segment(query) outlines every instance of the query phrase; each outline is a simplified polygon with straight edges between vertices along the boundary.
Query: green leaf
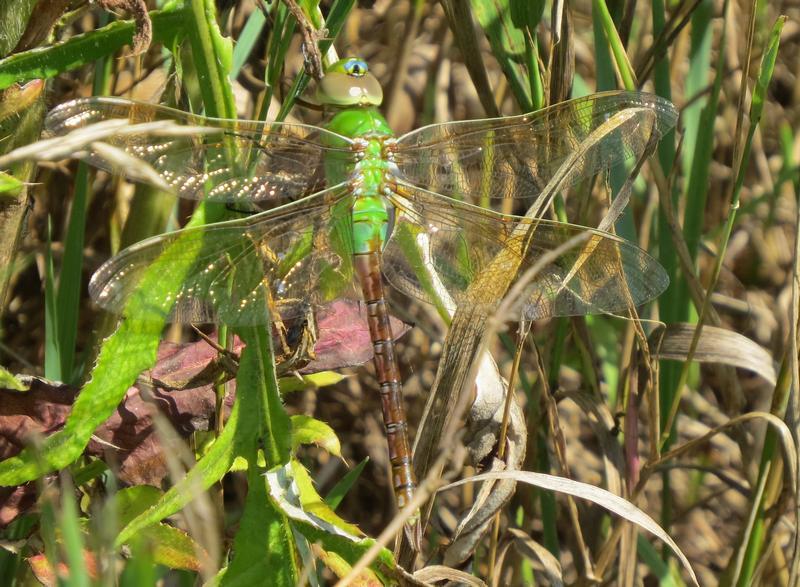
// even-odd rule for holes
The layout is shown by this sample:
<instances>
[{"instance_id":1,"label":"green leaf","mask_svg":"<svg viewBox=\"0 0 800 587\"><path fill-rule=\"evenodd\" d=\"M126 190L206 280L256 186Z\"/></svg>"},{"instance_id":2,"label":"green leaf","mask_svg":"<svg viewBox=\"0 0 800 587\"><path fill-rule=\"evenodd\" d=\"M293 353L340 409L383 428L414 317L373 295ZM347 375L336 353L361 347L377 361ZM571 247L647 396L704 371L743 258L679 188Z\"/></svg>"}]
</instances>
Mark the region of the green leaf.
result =
<instances>
[{"instance_id":1,"label":"green leaf","mask_svg":"<svg viewBox=\"0 0 800 587\"><path fill-rule=\"evenodd\" d=\"M294 521L310 525L324 532L342 537L354 542L360 542L364 535L358 527L343 520L329 507L314 489L312 480L303 466L297 461L293 459L290 464L272 469L266 475L270 495L272 499L283 513Z\"/></svg>"},{"instance_id":2,"label":"green leaf","mask_svg":"<svg viewBox=\"0 0 800 587\"><path fill-rule=\"evenodd\" d=\"M374 540L367 537L355 526L344 521L336 515L317 493L307 472L299 462L293 461L290 466L274 469L267 474L271 496L292 520L292 527L306 538L310 544L321 546L325 553L316 552L335 573L346 570L357 562L374 544ZM382 583L391 583L384 573L397 567L392 553L383 547L377 557L377 564L370 565L375 573L366 573L363 578L369 581L376 574Z\"/></svg>"},{"instance_id":3,"label":"green leaf","mask_svg":"<svg viewBox=\"0 0 800 587\"><path fill-rule=\"evenodd\" d=\"M137 550L143 547L148 548L154 562L175 569L181 569L197 571L201 568L198 554L203 554L202 549L197 543L182 530L165 524L157 524L146 528L136 535L134 554L138 554ZM141 485L120 490L114 496L116 514L120 523L124 524L129 522L150 508L156 505L163 495L162 491L157 488L146 485Z\"/></svg>"},{"instance_id":4,"label":"green leaf","mask_svg":"<svg viewBox=\"0 0 800 587\"><path fill-rule=\"evenodd\" d=\"M61 511L58 517L59 521L58 527L66 555L66 561L69 571L69 585L77 587L89 587L90 583L85 555L84 540L84 535L81 529L81 523L75 498L70 483L64 483L61 502Z\"/></svg>"},{"instance_id":5,"label":"green leaf","mask_svg":"<svg viewBox=\"0 0 800 587\"><path fill-rule=\"evenodd\" d=\"M19 180L5 172L0 171L0 202L7 198L8 199L15 199L21 192L24 186L24 184Z\"/></svg>"},{"instance_id":6,"label":"green leaf","mask_svg":"<svg viewBox=\"0 0 800 587\"><path fill-rule=\"evenodd\" d=\"M248 492L240 526L235 538L233 549L235 554L221 581L221 585L254 585L263 584L267 578L270 585L281 586L296 586L299 575L298 557L291 528L285 516L279 511L268 497L265 480L255 465L255 459L251 458L248 473Z\"/></svg>"},{"instance_id":7,"label":"green leaf","mask_svg":"<svg viewBox=\"0 0 800 587\"><path fill-rule=\"evenodd\" d=\"M114 494L116 514L121 524L126 524L141 514L149 508L155 506L163 496L163 491L155 487L148 485L140 485L119 490Z\"/></svg>"},{"instance_id":8,"label":"green leaf","mask_svg":"<svg viewBox=\"0 0 800 587\"><path fill-rule=\"evenodd\" d=\"M183 479L167 491L156 504L148 507L129 522L118 535L115 542L117 546L124 544L139 531L177 512L190 502L200 491L204 491L222 478L229 469L234 459L234 440L237 436L241 401L237 398L225 427L217 440L208 451L187 474Z\"/></svg>"},{"instance_id":9,"label":"green leaf","mask_svg":"<svg viewBox=\"0 0 800 587\"><path fill-rule=\"evenodd\" d=\"M174 569L181 569L198 572L202 565L200 557L207 558L208 554L184 531L166 524L159 524L146 529L139 535L143 540L151 545L153 561L158 564Z\"/></svg>"},{"instance_id":10,"label":"green leaf","mask_svg":"<svg viewBox=\"0 0 800 587\"><path fill-rule=\"evenodd\" d=\"M0 89L8 88L12 83L36 79L49 79L63 72L75 69L102 57L111 55L132 41L135 28L133 21L116 21L104 27L73 37L66 41L41 48L15 54L0 61ZM150 12L153 29L153 42L169 45L178 37L184 35L187 22L185 11L181 8Z\"/></svg>"},{"instance_id":11,"label":"green leaf","mask_svg":"<svg viewBox=\"0 0 800 587\"><path fill-rule=\"evenodd\" d=\"M289 521L268 497L266 483L259 465L259 444L269 467L289 462L291 447L291 422L283 407L278 388L269 325L265 328L240 328L237 332L246 345L242 352L237 379L237 404L241 404L242 416L240 428L237 432L237 453L248 460L248 492L241 523L234 542L234 557L221 580L221 585L249 585L262 583L267 576L271 585L295 585L299 576L299 559Z\"/></svg>"},{"instance_id":12,"label":"green leaf","mask_svg":"<svg viewBox=\"0 0 800 587\"><path fill-rule=\"evenodd\" d=\"M188 35L192 48L192 57L195 63L200 83L200 89L207 115L212 117L234 119L238 116L229 78L233 65L233 54L231 40L223 36L219 29L216 16L216 8L213 0L193 0L188 3L187 21L192 25L188 27Z\"/></svg>"},{"instance_id":13,"label":"green leaf","mask_svg":"<svg viewBox=\"0 0 800 587\"><path fill-rule=\"evenodd\" d=\"M339 440L334 431L328 424L309 416L303 415L296 415L291 417L292 435L292 450L295 451L301 444L311 444L319 446L334 456L341 457L341 446Z\"/></svg>"},{"instance_id":14,"label":"green leaf","mask_svg":"<svg viewBox=\"0 0 800 587\"><path fill-rule=\"evenodd\" d=\"M38 0L0 0L0 12L3 16L0 19L0 55L5 56L16 46L23 34L27 26L29 18L36 6Z\"/></svg>"},{"instance_id":15,"label":"green leaf","mask_svg":"<svg viewBox=\"0 0 800 587\"><path fill-rule=\"evenodd\" d=\"M346 558L333 551L327 551L315 542L313 547L315 558L318 559L340 579L349 576L352 570L353 566ZM367 568L363 570L357 575L351 578L354 584L366 586L381 586L385 584L372 569Z\"/></svg>"},{"instance_id":16,"label":"green leaf","mask_svg":"<svg viewBox=\"0 0 800 587\"><path fill-rule=\"evenodd\" d=\"M349 491L361 474L364 468L369 461L368 457L361 461L358 465L348 472L329 492L325 497L325 501L334 511L338 506L344 497Z\"/></svg>"},{"instance_id":17,"label":"green leaf","mask_svg":"<svg viewBox=\"0 0 800 587\"><path fill-rule=\"evenodd\" d=\"M263 29L266 23L266 16L262 10L256 8L249 16L247 21L238 38L233 50L232 60L232 64L229 76L232 80L236 79L242 67L246 62L261 37Z\"/></svg>"},{"instance_id":18,"label":"green leaf","mask_svg":"<svg viewBox=\"0 0 800 587\"><path fill-rule=\"evenodd\" d=\"M519 13L510 6L509 0L471 0L471 5L475 15L489 41L493 54L498 61L520 107L526 112L533 110L533 106L527 82L528 72L522 64L528 60L525 52L526 42L525 35L515 22L515 16L519 18ZM517 21L527 23L529 15L525 12L524 17ZM532 11L537 8L532 6Z\"/></svg>"},{"instance_id":19,"label":"green leaf","mask_svg":"<svg viewBox=\"0 0 800 587\"><path fill-rule=\"evenodd\" d=\"M4 367L0 366L0 387L6 389L24 392L29 390L29 387L24 384L8 371Z\"/></svg>"},{"instance_id":20,"label":"green leaf","mask_svg":"<svg viewBox=\"0 0 800 587\"><path fill-rule=\"evenodd\" d=\"M301 378L295 377L286 377L282 378L278 381L280 390L282 394L294 392L310 388L318 388L335 385L346 378L343 374L332 371L324 371L302 376Z\"/></svg>"}]
</instances>

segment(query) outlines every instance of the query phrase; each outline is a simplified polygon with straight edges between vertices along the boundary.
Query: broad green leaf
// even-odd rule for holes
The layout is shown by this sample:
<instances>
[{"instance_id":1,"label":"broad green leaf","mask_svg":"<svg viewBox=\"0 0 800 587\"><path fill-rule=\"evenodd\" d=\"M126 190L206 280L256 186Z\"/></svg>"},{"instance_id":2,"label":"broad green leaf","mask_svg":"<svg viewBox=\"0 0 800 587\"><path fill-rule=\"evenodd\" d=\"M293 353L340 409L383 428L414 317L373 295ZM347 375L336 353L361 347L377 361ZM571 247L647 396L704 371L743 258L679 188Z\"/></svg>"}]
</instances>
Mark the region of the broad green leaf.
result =
<instances>
[{"instance_id":1,"label":"broad green leaf","mask_svg":"<svg viewBox=\"0 0 800 587\"><path fill-rule=\"evenodd\" d=\"M116 546L126 543L135 534L145 528L177 512L194 499L198 493L206 490L223 477L230 468L234 458L234 443L239 425L240 401L237 401L234 405L229 418L221 435L208 451L187 474L183 479L167 491L159 501L134 518L125 526L116 539Z\"/></svg>"},{"instance_id":2,"label":"broad green leaf","mask_svg":"<svg viewBox=\"0 0 800 587\"><path fill-rule=\"evenodd\" d=\"M293 460L291 464L271 469L266 476L270 496L282 512L294 521L301 522L311 525L325 532L356 542L362 539L363 533L355 526L343 520L335 514L316 492L306 470L297 462Z\"/></svg>"},{"instance_id":3,"label":"broad green leaf","mask_svg":"<svg viewBox=\"0 0 800 587\"><path fill-rule=\"evenodd\" d=\"M268 466L276 466L289 461L291 450L291 422L283 407L278 388L269 325L265 328L240 328L237 332L246 345L242 351L237 380L237 405L241 405L242 415L241 424L237 433L236 452L248 461L248 493L239 529L234 540L234 557L221 579L220 585L250 585L262 582L266 576L272 585L295 585L299 576L299 557L289 522L285 515L268 497L266 483L259 465L259 447L263 452Z\"/></svg>"},{"instance_id":4,"label":"broad green leaf","mask_svg":"<svg viewBox=\"0 0 800 587\"><path fill-rule=\"evenodd\" d=\"M164 492L157 488L149 485L140 485L121 489L114 494L116 514L121 524L126 524L149 508L157 504Z\"/></svg>"},{"instance_id":5,"label":"broad green leaf","mask_svg":"<svg viewBox=\"0 0 800 587\"><path fill-rule=\"evenodd\" d=\"M172 569L181 569L198 572L203 564L200 557L207 558L208 554L184 531L166 524L159 524L146 529L139 535L142 539L151 545L153 561Z\"/></svg>"}]
</instances>

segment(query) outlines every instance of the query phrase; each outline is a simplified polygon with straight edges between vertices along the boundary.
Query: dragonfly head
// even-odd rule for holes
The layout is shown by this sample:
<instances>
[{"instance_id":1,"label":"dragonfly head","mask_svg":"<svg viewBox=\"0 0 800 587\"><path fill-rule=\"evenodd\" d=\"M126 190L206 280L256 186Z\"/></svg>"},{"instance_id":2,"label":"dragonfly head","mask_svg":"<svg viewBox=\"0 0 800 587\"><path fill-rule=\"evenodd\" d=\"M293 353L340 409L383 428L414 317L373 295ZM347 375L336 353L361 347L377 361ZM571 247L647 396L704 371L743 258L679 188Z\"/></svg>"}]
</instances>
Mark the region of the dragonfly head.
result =
<instances>
[{"instance_id":1,"label":"dragonfly head","mask_svg":"<svg viewBox=\"0 0 800 587\"><path fill-rule=\"evenodd\" d=\"M325 76L320 80L317 90L317 99L324 105L336 107L361 106L377 106L381 104L383 96L381 87L378 81L369 71L367 63L362 59L350 57L338 61L327 68Z\"/></svg>"}]
</instances>

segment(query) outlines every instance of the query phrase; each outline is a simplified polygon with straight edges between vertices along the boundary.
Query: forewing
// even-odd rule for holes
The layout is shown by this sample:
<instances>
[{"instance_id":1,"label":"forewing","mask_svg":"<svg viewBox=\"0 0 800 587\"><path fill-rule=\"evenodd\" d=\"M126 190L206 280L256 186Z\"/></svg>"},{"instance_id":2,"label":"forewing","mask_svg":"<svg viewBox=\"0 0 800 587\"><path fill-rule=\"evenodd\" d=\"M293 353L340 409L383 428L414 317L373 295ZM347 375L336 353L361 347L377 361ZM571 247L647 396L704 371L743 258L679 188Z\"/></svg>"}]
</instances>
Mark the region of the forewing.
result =
<instances>
[{"instance_id":1,"label":"forewing","mask_svg":"<svg viewBox=\"0 0 800 587\"><path fill-rule=\"evenodd\" d=\"M423 188L477 205L502 207L502 200L511 198L532 201L568 158L581 153L570 165L580 169L569 178L570 184L643 153L650 140L657 140L675 124L677 112L671 103L655 95L635 92L605 92L561 103L533 113L517 116L429 125L398 138L394 158L400 177Z\"/></svg>"},{"instance_id":2,"label":"forewing","mask_svg":"<svg viewBox=\"0 0 800 587\"><path fill-rule=\"evenodd\" d=\"M342 188L336 187L284 207L247 218L182 230L149 239L130 247L108 261L95 273L90 284L90 295L103 308L134 320L146 320L151 314L161 320L185 323L221 322L231 325L249 325L264 323L264 302L285 319L302 314L311 306L328 302L335 298L359 298L352 284L351 241L346 238L351 230L349 215L336 213L348 207L348 197ZM179 288L140 287L143 277L156 263L165 283L180 283ZM130 308L136 308L137 315L130 315ZM170 275L173 270L182 274Z\"/></svg>"},{"instance_id":3,"label":"forewing","mask_svg":"<svg viewBox=\"0 0 800 587\"><path fill-rule=\"evenodd\" d=\"M539 262L546 253L582 234L588 234L587 238L541 266L514 306L514 318L540 319L545 317L624 312L631 305L638 306L658 296L667 286L668 278L660 264L639 247L608 233L573 225L504 215L439 196L412 186L400 185L392 199L397 208L394 230L384 252L384 271L390 283L404 293L431 303L442 304L451 311L457 306L468 305L479 306L489 313L495 309L518 278Z\"/></svg>"},{"instance_id":4,"label":"forewing","mask_svg":"<svg viewBox=\"0 0 800 587\"><path fill-rule=\"evenodd\" d=\"M228 202L269 201L270 207L296 200L327 187L323 165L326 154L341 167L351 163L350 139L314 126L298 124L272 123L205 118L162 106L116 98L97 97L76 100L60 105L48 114L45 124L47 133L55 136L67 134L98 122L115 119L129 120L132 125L162 121L187 127L179 130L154 128L148 123L140 133L135 126L102 141L149 166L161 180L159 187L165 187L180 197ZM92 148L77 155L98 167L132 176L136 166L113 160L104 149ZM141 179L145 174L139 172L134 179Z\"/></svg>"}]
</instances>

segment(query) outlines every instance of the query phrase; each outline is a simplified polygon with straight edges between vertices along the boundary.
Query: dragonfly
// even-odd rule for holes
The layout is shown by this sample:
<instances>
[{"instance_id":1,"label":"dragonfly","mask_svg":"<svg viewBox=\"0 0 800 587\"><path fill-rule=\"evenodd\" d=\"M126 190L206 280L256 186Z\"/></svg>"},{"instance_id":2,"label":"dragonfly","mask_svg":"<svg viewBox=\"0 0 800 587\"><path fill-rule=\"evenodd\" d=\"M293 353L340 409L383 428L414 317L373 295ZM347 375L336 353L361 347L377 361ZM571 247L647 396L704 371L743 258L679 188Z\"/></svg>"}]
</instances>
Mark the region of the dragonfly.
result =
<instances>
[{"instance_id":1,"label":"dragonfly","mask_svg":"<svg viewBox=\"0 0 800 587\"><path fill-rule=\"evenodd\" d=\"M382 88L364 60L352 57L333 63L318 84L317 99L333 116L323 125L205 118L162 106L109 97L78 99L56 107L47 117L46 128L51 135L64 135L92 124L119 118L132 124L129 131L104 140L107 145L146 165L162 187L183 198L222 202L235 209L257 206L261 211L231 220L169 232L137 243L108 260L90 279L90 297L103 308L124 315L127 301L134 293L157 308L168 308L166 320L185 323L220 322L234 326L263 324L265 298L274 317L288 318L337 299L358 300L365 310L379 389L397 507L402 508L412 499L415 486L399 370L385 294L384 279L403 294L436 305L443 312L462 307L498 308L510 282L559 246L581 235L588 240L546 262L523 289L514 310L525 319L622 312L656 298L669 284L665 271L645 250L611 233L546 219L542 210L526 213L557 181L559 190L627 161L636 148L659 138L674 125L678 114L670 102L652 94L620 91L595 94L524 115L433 124L396 137L380 110ZM176 292L138 287L148 268L158 260L164 268L189 265ZM583 148L600 127L622 111L642 114L591 148ZM97 146L76 155L101 168L119 167ZM166 121L184 128L183 132L146 127L151 121Z\"/></svg>"}]
</instances>

